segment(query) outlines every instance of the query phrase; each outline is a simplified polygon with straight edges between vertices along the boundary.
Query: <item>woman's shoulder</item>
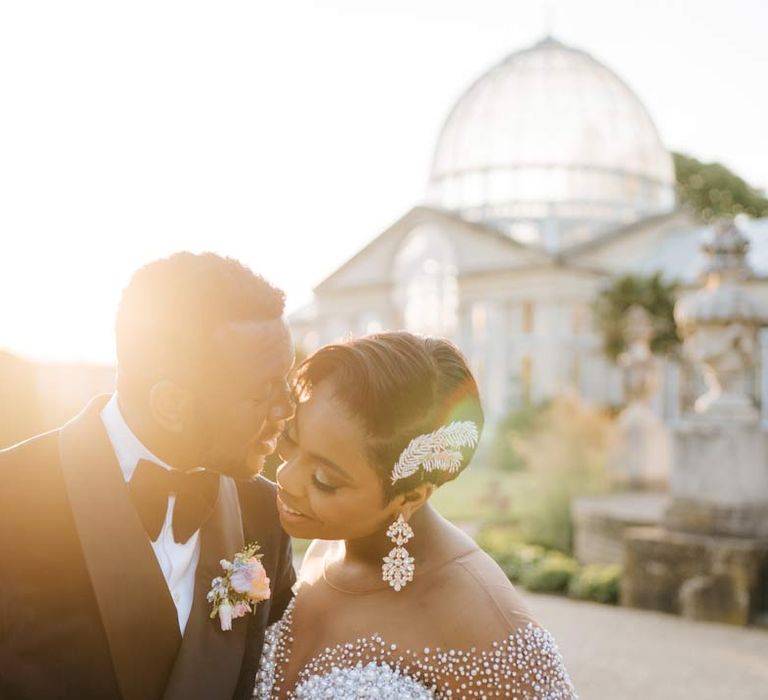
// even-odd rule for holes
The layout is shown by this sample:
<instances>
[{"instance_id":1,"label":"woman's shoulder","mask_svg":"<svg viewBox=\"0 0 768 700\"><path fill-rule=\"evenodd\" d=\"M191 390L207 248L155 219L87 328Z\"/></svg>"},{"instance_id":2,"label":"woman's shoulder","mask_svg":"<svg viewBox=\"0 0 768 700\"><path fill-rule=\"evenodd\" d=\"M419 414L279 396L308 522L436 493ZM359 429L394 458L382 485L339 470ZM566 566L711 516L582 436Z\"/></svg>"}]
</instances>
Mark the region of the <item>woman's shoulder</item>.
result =
<instances>
[{"instance_id":1,"label":"woman's shoulder","mask_svg":"<svg viewBox=\"0 0 768 700\"><path fill-rule=\"evenodd\" d=\"M322 576L323 560L325 555L332 547L336 545L335 541L320 540L316 539L311 541L307 548L303 558L299 575L299 580L302 581L312 582Z\"/></svg>"},{"instance_id":2,"label":"woman's shoulder","mask_svg":"<svg viewBox=\"0 0 768 700\"><path fill-rule=\"evenodd\" d=\"M425 641L424 651L430 658L423 658L423 664L435 674L434 682L444 690L449 689L461 697L488 697L498 688L506 688L509 697L540 697L549 700L573 700L576 696L556 644L551 635L536 622L521 595L491 558L482 549L477 548L449 562L440 570L425 589L430 590L419 613L425 623L421 641Z\"/></svg>"},{"instance_id":3,"label":"woman's shoulder","mask_svg":"<svg viewBox=\"0 0 768 700\"><path fill-rule=\"evenodd\" d=\"M480 697L489 695L492 688L505 687L513 697L540 697L549 700L575 700L576 694L566 670L555 640L535 619L521 595L493 559L478 547L451 562L443 572L442 585L436 588L430 608L431 634L443 650L443 664L439 671L439 684L456 692L463 697ZM466 674L484 679L478 683L477 695L466 695ZM465 671L456 673L457 668Z\"/></svg>"},{"instance_id":4,"label":"woman's shoulder","mask_svg":"<svg viewBox=\"0 0 768 700\"><path fill-rule=\"evenodd\" d=\"M424 601L431 615L443 629L444 636L455 638L458 632L464 638L473 638L478 642L477 647L483 641L504 639L524 629L530 624L537 625L527 605L519 592L492 558L479 547L476 547L451 561L439 571L435 572L435 581ZM451 615L439 615L441 611L451 610Z\"/></svg>"}]
</instances>

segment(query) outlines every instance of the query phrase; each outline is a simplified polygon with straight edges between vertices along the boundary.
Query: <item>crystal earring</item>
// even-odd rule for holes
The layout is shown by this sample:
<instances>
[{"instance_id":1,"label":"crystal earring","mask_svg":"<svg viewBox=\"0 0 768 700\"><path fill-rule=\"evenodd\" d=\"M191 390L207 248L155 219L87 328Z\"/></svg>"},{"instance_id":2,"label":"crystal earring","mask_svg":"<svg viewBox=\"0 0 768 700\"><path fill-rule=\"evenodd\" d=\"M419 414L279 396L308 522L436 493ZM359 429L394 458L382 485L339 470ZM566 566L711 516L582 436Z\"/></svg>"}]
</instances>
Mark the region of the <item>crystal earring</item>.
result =
<instances>
[{"instance_id":1,"label":"crystal earring","mask_svg":"<svg viewBox=\"0 0 768 700\"><path fill-rule=\"evenodd\" d=\"M396 546L383 558L382 577L397 593L409 582L413 580L415 567L413 558L403 546L414 536L413 530L400 513L397 519L390 526L386 534Z\"/></svg>"}]
</instances>

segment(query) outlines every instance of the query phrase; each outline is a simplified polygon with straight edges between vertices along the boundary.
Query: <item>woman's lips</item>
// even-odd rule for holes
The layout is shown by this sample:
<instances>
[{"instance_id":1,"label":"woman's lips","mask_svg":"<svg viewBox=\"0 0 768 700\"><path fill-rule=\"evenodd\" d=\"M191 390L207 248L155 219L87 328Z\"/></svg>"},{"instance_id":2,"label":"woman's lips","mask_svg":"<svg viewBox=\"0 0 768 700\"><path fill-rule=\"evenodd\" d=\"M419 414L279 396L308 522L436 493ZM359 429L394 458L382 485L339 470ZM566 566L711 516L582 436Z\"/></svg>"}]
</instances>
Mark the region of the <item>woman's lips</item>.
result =
<instances>
[{"instance_id":1,"label":"woman's lips","mask_svg":"<svg viewBox=\"0 0 768 700\"><path fill-rule=\"evenodd\" d=\"M306 519L310 517L296 509L292 507L287 505L283 499L278 495L277 500L278 510L283 514L291 518L299 518Z\"/></svg>"}]
</instances>

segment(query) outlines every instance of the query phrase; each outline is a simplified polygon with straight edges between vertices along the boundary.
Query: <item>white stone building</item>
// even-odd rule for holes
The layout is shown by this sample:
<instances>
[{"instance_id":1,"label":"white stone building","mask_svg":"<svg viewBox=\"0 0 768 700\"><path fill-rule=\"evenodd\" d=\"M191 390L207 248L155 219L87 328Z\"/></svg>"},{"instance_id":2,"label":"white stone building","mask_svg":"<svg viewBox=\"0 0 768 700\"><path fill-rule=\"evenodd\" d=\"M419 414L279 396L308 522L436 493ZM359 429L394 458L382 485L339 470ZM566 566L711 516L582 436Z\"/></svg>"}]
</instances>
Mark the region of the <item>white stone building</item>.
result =
<instances>
[{"instance_id":1,"label":"white stone building","mask_svg":"<svg viewBox=\"0 0 768 700\"><path fill-rule=\"evenodd\" d=\"M601 340L591 327L590 306L601 285L618 274L662 272L668 278L696 286L703 261L699 246L708 229L676 204L673 162L643 104L617 75L586 53L549 38L509 56L472 84L450 113L438 138L425 201L415 206L315 289L314 302L291 317L298 345L306 351L349 335L398 328L452 337L469 356L478 375L490 419L496 419L525 400L537 401L572 388L589 400L602 404L621 402L621 383L618 371L601 356ZM750 260L756 275L749 283L768 299L768 219L743 223L752 244ZM668 364L656 408L669 419L681 409L679 369Z\"/></svg>"}]
</instances>

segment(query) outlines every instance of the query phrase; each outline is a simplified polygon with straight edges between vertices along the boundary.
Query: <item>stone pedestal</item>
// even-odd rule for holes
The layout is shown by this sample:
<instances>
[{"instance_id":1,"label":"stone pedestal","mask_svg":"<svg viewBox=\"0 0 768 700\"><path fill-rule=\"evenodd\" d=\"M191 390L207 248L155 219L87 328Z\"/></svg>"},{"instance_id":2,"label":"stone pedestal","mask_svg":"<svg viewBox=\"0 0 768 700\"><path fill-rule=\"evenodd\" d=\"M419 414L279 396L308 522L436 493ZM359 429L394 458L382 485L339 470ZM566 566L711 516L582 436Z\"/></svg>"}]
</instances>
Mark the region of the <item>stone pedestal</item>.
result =
<instances>
[{"instance_id":1,"label":"stone pedestal","mask_svg":"<svg viewBox=\"0 0 768 700\"><path fill-rule=\"evenodd\" d=\"M682 423L674 430L674 468L672 473L670 501L661 527L628 529L625 538L625 556L621 600L625 605L677 613L693 619L745 625L768 606L768 435L754 422L742 421L720 422L708 417L696 417Z\"/></svg>"},{"instance_id":2,"label":"stone pedestal","mask_svg":"<svg viewBox=\"0 0 768 700\"><path fill-rule=\"evenodd\" d=\"M572 515L574 527L574 554L580 564L622 564L624 556L624 534L627 529L642 526L659 526L663 521L668 499L666 494L651 492L625 492L598 496L576 498L572 504Z\"/></svg>"},{"instance_id":3,"label":"stone pedestal","mask_svg":"<svg viewBox=\"0 0 768 700\"><path fill-rule=\"evenodd\" d=\"M644 527L628 530L625 535L624 573L621 586L621 603L631 607L663 611L682 615L692 619L745 625L768 606L768 540L729 538L679 532L663 528Z\"/></svg>"},{"instance_id":4,"label":"stone pedestal","mask_svg":"<svg viewBox=\"0 0 768 700\"><path fill-rule=\"evenodd\" d=\"M716 422L699 418L682 423L675 429L674 446L674 468L670 484L672 500L666 519L667 526L676 530L728 536L740 536L768 539L768 434L754 423Z\"/></svg>"},{"instance_id":5,"label":"stone pedestal","mask_svg":"<svg viewBox=\"0 0 768 700\"><path fill-rule=\"evenodd\" d=\"M679 531L695 533L707 533L723 536L743 536L747 533L755 533L759 539L768 539L768 506L762 504L733 506L705 503L677 498L671 502L666 514L665 521L669 527Z\"/></svg>"},{"instance_id":6,"label":"stone pedestal","mask_svg":"<svg viewBox=\"0 0 768 700\"><path fill-rule=\"evenodd\" d=\"M640 401L633 401L622 411L617 420L617 425L619 436L618 447L610 457L611 475L628 489L650 489L661 490L668 485L670 470L670 442L668 430L647 404Z\"/></svg>"},{"instance_id":7,"label":"stone pedestal","mask_svg":"<svg viewBox=\"0 0 768 700\"><path fill-rule=\"evenodd\" d=\"M694 413L674 428L673 466L670 483L671 502L662 528L645 528L628 531L625 542L625 569L622 584L622 602L626 605L678 613L694 619L746 624L768 606L768 433L761 428L753 387L759 359L759 332L768 322L768 305L750 295L742 283L751 275L746 259L748 240L732 222L721 222L703 249L708 258L704 288L677 302L674 317L684 341L685 354L700 367L709 390L696 401Z\"/></svg>"}]
</instances>

